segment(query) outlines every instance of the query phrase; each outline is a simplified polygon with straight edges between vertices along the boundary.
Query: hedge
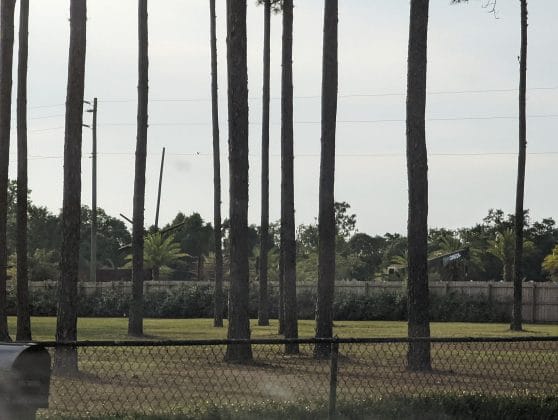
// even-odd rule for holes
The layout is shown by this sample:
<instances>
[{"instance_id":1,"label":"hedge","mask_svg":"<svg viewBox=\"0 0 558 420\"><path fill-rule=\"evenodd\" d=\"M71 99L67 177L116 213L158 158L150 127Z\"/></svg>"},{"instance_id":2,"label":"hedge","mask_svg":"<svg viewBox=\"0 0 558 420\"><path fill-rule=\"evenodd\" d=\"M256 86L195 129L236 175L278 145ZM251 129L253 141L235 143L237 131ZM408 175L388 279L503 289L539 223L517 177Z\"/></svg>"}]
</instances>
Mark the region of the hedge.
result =
<instances>
[{"instance_id":1,"label":"hedge","mask_svg":"<svg viewBox=\"0 0 558 420\"><path fill-rule=\"evenodd\" d=\"M147 292L144 297L145 316L151 318L213 318L213 290L210 286L186 285L172 290L157 290ZM406 320L407 312L407 300L405 294L382 291L368 296L340 293L334 299L334 320L384 320L395 321ZM509 322L510 314L500 306L483 297L470 297L455 291L444 296L431 295L431 321L469 322ZM78 315L84 317L120 317L128 315L129 295L123 291L123 287L116 286L88 295L79 294ZM31 314L37 316L54 316L56 312L56 290L53 286L34 290L30 297ZM297 298L299 319L314 319L315 293L307 289L299 292ZM249 304L249 315L253 318L257 318L257 287L252 287L250 291ZM8 313L14 315L16 311L14 291L10 290L8 296ZM270 317L277 317L277 297L273 292L270 297Z\"/></svg>"},{"instance_id":2,"label":"hedge","mask_svg":"<svg viewBox=\"0 0 558 420\"><path fill-rule=\"evenodd\" d=\"M416 397L410 396L392 397L351 402L342 402L338 404L335 418L339 420L378 420L382 419L393 420L407 419L420 420L526 420L537 419L546 420L555 419L558 412L558 398L546 396L489 396L477 394L459 395L449 394ZM232 404L221 407L200 407L189 412L177 412L164 415L118 415L101 418L106 419L132 419L153 420L157 419L210 420L253 420L265 418L271 420L320 420L328 417L328 409L326 404L309 402L284 402L262 401L257 403Z\"/></svg>"}]
</instances>

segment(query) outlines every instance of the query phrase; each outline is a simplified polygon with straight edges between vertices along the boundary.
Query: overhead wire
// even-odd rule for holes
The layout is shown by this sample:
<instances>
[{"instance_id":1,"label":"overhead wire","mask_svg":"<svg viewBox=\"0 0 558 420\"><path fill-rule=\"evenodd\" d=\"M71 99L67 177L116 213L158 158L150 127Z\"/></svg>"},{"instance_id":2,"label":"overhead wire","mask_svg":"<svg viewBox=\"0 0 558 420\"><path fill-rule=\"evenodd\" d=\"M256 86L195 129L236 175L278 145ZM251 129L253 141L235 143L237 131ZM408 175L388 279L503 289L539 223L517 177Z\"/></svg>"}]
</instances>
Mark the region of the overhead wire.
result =
<instances>
[{"instance_id":1,"label":"overhead wire","mask_svg":"<svg viewBox=\"0 0 558 420\"><path fill-rule=\"evenodd\" d=\"M511 93L517 92L519 88L505 88L495 89L490 88L486 89L443 90L429 90L426 95L449 95L478 94L488 94ZM370 93L339 93L338 98L380 97L405 96L406 92L372 92ZM208 102L212 99L209 97L191 98L156 98L150 99L150 102ZM125 103L136 102L138 99L114 98L102 99L101 97L98 102L107 103ZM526 89L529 91L547 91L558 90L558 86L540 86ZM65 106L64 102L59 104L47 104L30 106L29 109L52 108ZM322 95L297 95L292 99L319 99ZM251 100L261 100L259 96L248 97ZM275 96L270 99L278 100L281 97Z\"/></svg>"},{"instance_id":2,"label":"overhead wire","mask_svg":"<svg viewBox=\"0 0 558 420\"><path fill-rule=\"evenodd\" d=\"M445 152L434 152L427 155L431 157L512 157L516 157L518 153L510 152L475 152L471 153ZM335 157L344 158L382 158L405 157L405 153L336 153ZM214 154L207 152L190 152L188 153L167 153L168 156L183 157L212 157ZM134 152L99 152L96 156L135 156ZM29 159L35 160L50 159L63 159L63 155L29 155ZM527 155L532 157L541 156L558 156L558 151L542 151L540 152L528 152ZM319 157L320 153L295 153L294 158L315 157ZM159 153L148 153L147 155L159 158ZM275 157L280 157L280 153L271 153L270 156ZM250 154L249 156L255 158L259 157L259 154ZM91 156L85 154L81 159L86 159ZM12 155L13 159L17 156Z\"/></svg>"}]
</instances>

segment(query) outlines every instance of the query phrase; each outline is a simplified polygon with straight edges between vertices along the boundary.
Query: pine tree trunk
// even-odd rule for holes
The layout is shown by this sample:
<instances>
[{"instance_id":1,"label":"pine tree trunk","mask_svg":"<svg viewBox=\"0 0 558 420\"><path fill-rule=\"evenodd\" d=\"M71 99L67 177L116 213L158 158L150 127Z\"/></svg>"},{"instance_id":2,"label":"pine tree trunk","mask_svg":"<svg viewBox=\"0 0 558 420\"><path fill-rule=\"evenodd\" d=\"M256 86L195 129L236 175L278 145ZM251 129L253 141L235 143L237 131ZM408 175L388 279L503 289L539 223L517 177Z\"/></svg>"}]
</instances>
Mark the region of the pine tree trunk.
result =
<instances>
[{"instance_id":1,"label":"pine tree trunk","mask_svg":"<svg viewBox=\"0 0 558 420\"><path fill-rule=\"evenodd\" d=\"M217 49L215 0L210 0L211 63L211 84L212 106L213 151L214 211L214 241L215 263L214 316L214 327L223 327L223 307L224 303L223 286L223 268L221 210L221 186L220 163L220 147L219 124L218 101Z\"/></svg>"},{"instance_id":2,"label":"pine tree trunk","mask_svg":"<svg viewBox=\"0 0 558 420\"><path fill-rule=\"evenodd\" d=\"M260 245L259 288L258 326L269 326L268 270L269 230L269 127L270 119L269 115L270 105L270 36L271 14L271 0L264 0L264 36L263 69L263 89L262 130L262 148L261 163L262 167L261 178L261 214Z\"/></svg>"},{"instance_id":3,"label":"pine tree trunk","mask_svg":"<svg viewBox=\"0 0 558 420\"><path fill-rule=\"evenodd\" d=\"M28 32L29 10L29 0L20 0L19 48L18 59L18 82L17 105L18 172L17 181L17 269L17 326L16 341L31 341L31 334L28 281L28 265L27 224L28 216L27 211L28 181L27 158L27 84L28 62Z\"/></svg>"},{"instance_id":4,"label":"pine tree trunk","mask_svg":"<svg viewBox=\"0 0 558 420\"><path fill-rule=\"evenodd\" d=\"M14 26L14 18L15 0L1 0L0 5L0 30L1 34L0 45L0 341L11 341L9 334L7 322L7 233L7 211L8 203L7 198L11 119L11 104Z\"/></svg>"},{"instance_id":5,"label":"pine tree trunk","mask_svg":"<svg viewBox=\"0 0 558 420\"><path fill-rule=\"evenodd\" d=\"M514 272L513 277L514 287L513 310L512 315L511 330L516 331L522 331L522 293L523 271L524 203L525 174L526 160L526 82L527 60L527 21L528 17L527 0L521 0L521 34L520 67L519 104L519 145L518 168L516 198L515 223L515 241Z\"/></svg>"},{"instance_id":6,"label":"pine tree trunk","mask_svg":"<svg viewBox=\"0 0 558 420\"><path fill-rule=\"evenodd\" d=\"M249 284L249 253L247 237L248 231L248 100L246 10L246 0L227 1L227 59L228 81L229 172L230 194L230 279L228 339L250 339L250 328L248 312ZM252 361L252 352L250 344L228 344L226 352L226 361L239 363Z\"/></svg>"},{"instance_id":7,"label":"pine tree trunk","mask_svg":"<svg viewBox=\"0 0 558 420\"><path fill-rule=\"evenodd\" d=\"M280 246L279 255L278 278L279 297L278 295L278 334L280 335L284 334L284 273L284 265L283 250Z\"/></svg>"},{"instance_id":8,"label":"pine tree trunk","mask_svg":"<svg viewBox=\"0 0 558 420\"><path fill-rule=\"evenodd\" d=\"M316 310L316 338L331 338L333 333L333 304L335 281L335 247L336 235L334 201L335 153L338 81L338 0L325 0L324 23L322 85L322 114L321 137L321 150L319 196L319 212L318 229L319 233L318 258L318 292ZM313 355L318 358L328 357L330 353L330 345L316 344Z\"/></svg>"},{"instance_id":9,"label":"pine tree trunk","mask_svg":"<svg viewBox=\"0 0 558 420\"><path fill-rule=\"evenodd\" d=\"M15 0L1 0L0 5L0 31L1 35L0 42L0 341L11 341L9 334L7 322L7 216L8 203L7 198L11 119L11 104L14 26L14 18Z\"/></svg>"},{"instance_id":10,"label":"pine tree trunk","mask_svg":"<svg viewBox=\"0 0 558 420\"><path fill-rule=\"evenodd\" d=\"M430 337L429 314L429 297L427 263L427 228L428 206L427 154L425 132L426 83L427 65L427 33L429 0L411 0L408 55L407 94L407 162L409 197L408 224L408 338ZM411 342L409 346L407 357L409 370L430 370L430 344L426 342Z\"/></svg>"},{"instance_id":11,"label":"pine tree trunk","mask_svg":"<svg viewBox=\"0 0 558 420\"><path fill-rule=\"evenodd\" d=\"M77 340L77 296L81 211L81 162L84 86L86 47L86 0L71 0L70 7L70 42L65 124L64 169L63 206L62 213L62 242L60 264L60 277L57 314L56 337L57 342L71 342ZM77 350L73 347L57 347L55 355L55 370L61 374L70 375L77 373Z\"/></svg>"},{"instance_id":12,"label":"pine tree trunk","mask_svg":"<svg viewBox=\"0 0 558 420\"><path fill-rule=\"evenodd\" d=\"M128 334L132 336L143 336L143 295L144 267L144 233L145 180L147 145L148 113L148 23L147 0L138 0L138 98L137 121L137 134L133 206L132 255L132 299L130 303Z\"/></svg>"},{"instance_id":13,"label":"pine tree trunk","mask_svg":"<svg viewBox=\"0 0 558 420\"><path fill-rule=\"evenodd\" d=\"M283 0L282 67L281 123L281 241L283 268L284 314L284 332L285 338L298 338L296 288L296 249L294 203L294 167L293 144L293 91L292 58L293 14L293 0ZM298 344L286 344L285 353L298 353Z\"/></svg>"}]
</instances>

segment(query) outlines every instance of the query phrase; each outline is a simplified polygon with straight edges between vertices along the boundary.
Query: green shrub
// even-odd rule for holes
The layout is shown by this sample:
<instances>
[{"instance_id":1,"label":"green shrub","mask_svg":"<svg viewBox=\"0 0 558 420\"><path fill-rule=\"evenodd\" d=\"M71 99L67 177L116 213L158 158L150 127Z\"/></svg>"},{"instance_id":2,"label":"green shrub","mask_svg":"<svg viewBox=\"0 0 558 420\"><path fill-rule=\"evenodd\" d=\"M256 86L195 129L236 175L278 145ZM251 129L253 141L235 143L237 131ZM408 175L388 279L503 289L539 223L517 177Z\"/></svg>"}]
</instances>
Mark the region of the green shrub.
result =
<instances>
[{"instance_id":1,"label":"green shrub","mask_svg":"<svg viewBox=\"0 0 558 420\"><path fill-rule=\"evenodd\" d=\"M444 394L418 397L393 397L338 403L335 418L339 420L378 420L382 419L393 420L407 419L420 420L522 420L539 419L546 420L555 419L558 412L558 397L525 396L490 396L471 394L462 395ZM297 420L316 420L328 418L328 408L325 403L305 402L306 401L292 402L261 401L252 403L230 404L219 407L210 406L206 407L190 408L188 412L179 410L163 415L128 415L104 417L113 419L126 418L152 420L158 419L239 420L252 420L261 419L280 420L284 419Z\"/></svg>"},{"instance_id":2,"label":"green shrub","mask_svg":"<svg viewBox=\"0 0 558 420\"><path fill-rule=\"evenodd\" d=\"M213 286L189 284L185 284L170 290L148 290L144 297L144 313L147 318L213 318ZM338 293L334 300L334 320L381 320L396 321L405 320L407 316L407 299L405 294L381 291L368 295L355 295L347 293ZM489 302L485 297L472 297L459 293L453 292L443 296L432 295L430 303L431 321L454 322L509 322L509 311L502 310L502 305ZM130 296L123 282L108 288L99 289L88 296L80 289L78 296L78 315L85 317L122 317L128 314ZM57 298L56 287L45 285L45 287L34 289L30 296L31 315L48 316L55 316ZM297 297L298 315L299 319L314 319L316 291L306 288L298 291ZM256 318L258 314L258 286L252 283L249 298L249 317ZM275 319L278 314L278 297L275 289L270 287L270 316ZM14 290L11 286L8 290L8 313L14 315L16 311Z\"/></svg>"}]
</instances>

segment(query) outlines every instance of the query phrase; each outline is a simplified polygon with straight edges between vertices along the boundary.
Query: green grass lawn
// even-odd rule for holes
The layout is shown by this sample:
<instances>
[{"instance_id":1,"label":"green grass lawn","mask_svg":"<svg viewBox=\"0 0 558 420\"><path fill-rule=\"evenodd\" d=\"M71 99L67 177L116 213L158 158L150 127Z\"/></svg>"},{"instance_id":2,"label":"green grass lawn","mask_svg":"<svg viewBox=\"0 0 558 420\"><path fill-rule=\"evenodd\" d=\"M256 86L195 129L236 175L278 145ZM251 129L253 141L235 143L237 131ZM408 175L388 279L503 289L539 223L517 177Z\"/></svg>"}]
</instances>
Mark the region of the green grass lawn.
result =
<instances>
[{"instance_id":1,"label":"green grass lawn","mask_svg":"<svg viewBox=\"0 0 558 420\"><path fill-rule=\"evenodd\" d=\"M283 345L252 345L255 364L232 364L225 361L226 345L180 346L100 346L78 348L79 375L75 377L53 376L50 387L50 408L39 413L42 418L72 418L83 415L101 418L141 418L134 415L151 415L159 419L174 413L179 419L184 412L196 418L213 406L236 413L244 406L266 407L278 403L294 403L311 408L327 402L330 386L329 378L330 361L312 358L314 344L302 344L298 355L285 354ZM486 393L490 395L514 395L518 393L538 395L555 395L557 391L558 342L535 343L432 343L432 372L413 372L406 369L407 343L347 344L340 347L337 393L340 402L357 402L372 396L379 398L451 391L459 395L463 393ZM146 319L144 331L150 339L209 339L226 337L227 328L213 328L211 319ZM340 337L405 337L406 322L369 321L336 321L334 333ZM78 324L78 340L127 340L127 318L80 318ZM437 337L500 336L514 335L506 324L432 323L432 335ZM32 321L34 341L53 341L56 319L52 317L34 317ZM527 325L521 335L558 336L558 325ZM277 321L273 320L270 327L258 327L256 321L252 319L252 337L277 338ZM299 321L299 337L313 337L314 322L310 320ZM10 332L15 336L15 318L9 318ZM208 417L214 419L231 419L235 417Z\"/></svg>"},{"instance_id":2,"label":"green grass lawn","mask_svg":"<svg viewBox=\"0 0 558 420\"><path fill-rule=\"evenodd\" d=\"M224 328L214 328L212 319L145 319L144 324L144 331L148 338L157 339L215 339L226 338L226 320ZM524 324L525 331L520 333L510 332L508 324L454 323L431 323L431 329L433 337L494 337L520 335L558 336L558 325ZM335 321L334 333L340 337L405 337L407 333L406 322L392 321ZM78 340L120 340L127 339L127 318L80 318L78 322ZM32 317L33 340L38 341L54 341L56 317ZM270 327L260 327L255 320L251 320L252 337L265 338L279 338L277 331L277 321L272 319ZM314 320L301 320L299 324L299 337L312 337L314 333ZM9 317L9 326L11 334L15 336L16 321L14 317Z\"/></svg>"}]
</instances>

